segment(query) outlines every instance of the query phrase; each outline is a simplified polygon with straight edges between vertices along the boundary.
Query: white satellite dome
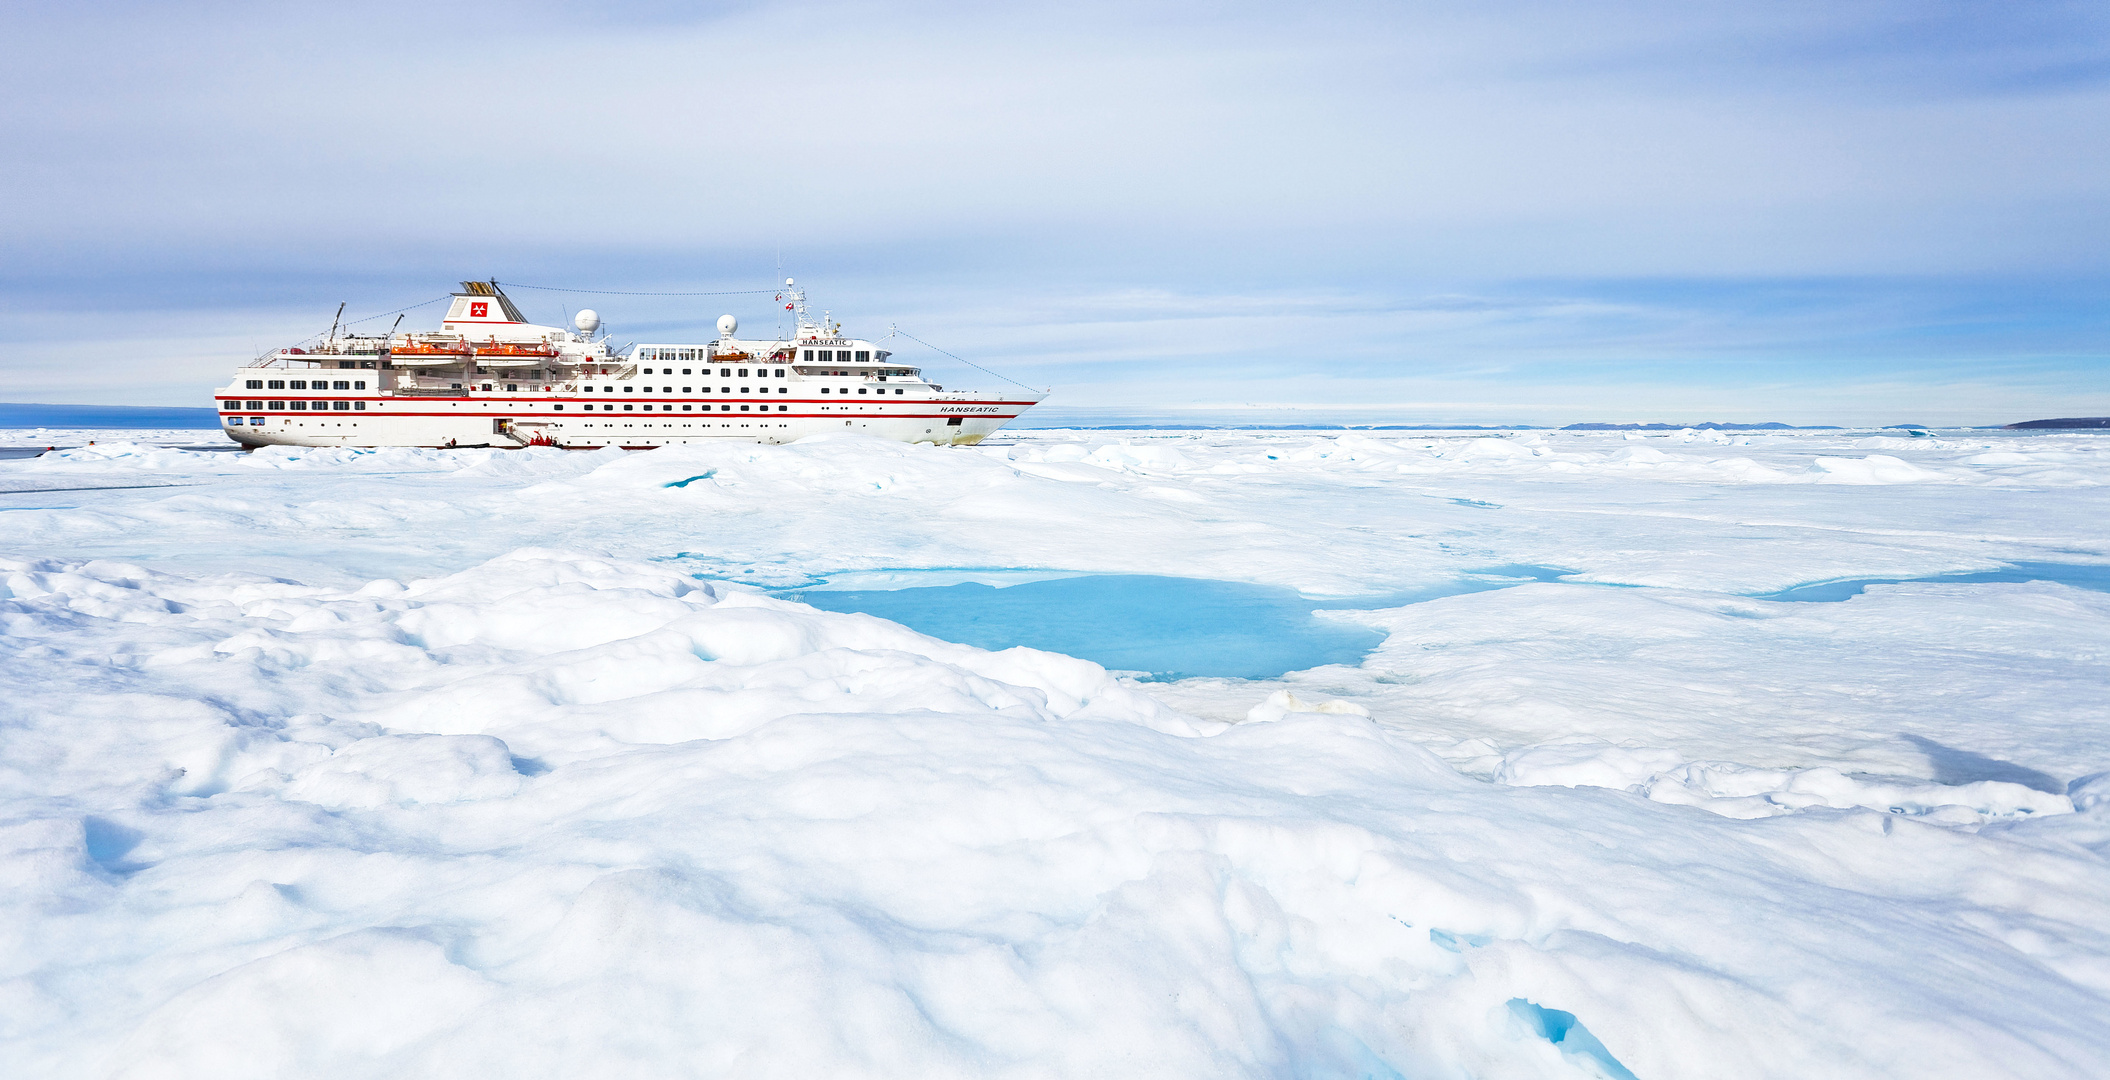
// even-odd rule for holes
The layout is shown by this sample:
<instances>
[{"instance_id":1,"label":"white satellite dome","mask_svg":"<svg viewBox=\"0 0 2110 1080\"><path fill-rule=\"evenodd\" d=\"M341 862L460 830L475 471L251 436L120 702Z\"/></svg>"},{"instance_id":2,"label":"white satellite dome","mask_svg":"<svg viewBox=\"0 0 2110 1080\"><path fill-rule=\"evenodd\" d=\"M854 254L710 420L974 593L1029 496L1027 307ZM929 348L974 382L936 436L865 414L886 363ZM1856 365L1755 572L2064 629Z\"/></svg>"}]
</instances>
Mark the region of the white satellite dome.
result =
<instances>
[{"instance_id":1,"label":"white satellite dome","mask_svg":"<svg viewBox=\"0 0 2110 1080\"><path fill-rule=\"evenodd\" d=\"M717 321L717 329L721 338L731 338L737 329L737 319L732 314L724 314Z\"/></svg>"},{"instance_id":2,"label":"white satellite dome","mask_svg":"<svg viewBox=\"0 0 2110 1080\"><path fill-rule=\"evenodd\" d=\"M574 325L581 334L592 334L600 327L600 319L597 313L591 309L583 309L577 313L573 321Z\"/></svg>"}]
</instances>

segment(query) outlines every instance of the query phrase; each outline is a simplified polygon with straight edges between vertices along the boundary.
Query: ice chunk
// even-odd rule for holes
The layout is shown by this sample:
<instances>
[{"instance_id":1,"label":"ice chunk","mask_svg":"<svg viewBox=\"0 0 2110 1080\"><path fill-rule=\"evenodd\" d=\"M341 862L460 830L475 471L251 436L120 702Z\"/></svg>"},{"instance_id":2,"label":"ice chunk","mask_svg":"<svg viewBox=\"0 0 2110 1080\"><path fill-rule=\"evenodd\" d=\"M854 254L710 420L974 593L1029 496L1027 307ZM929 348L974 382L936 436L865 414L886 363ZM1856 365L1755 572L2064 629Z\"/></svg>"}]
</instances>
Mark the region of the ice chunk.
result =
<instances>
[{"instance_id":1,"label":"ice chunk","mask_svg":"<svg viewBox=\"0 0 2110 1080\"><path fill-rule=\"evenodd\" d=\"M1917 466L1895 457L1886 455L1870 455L1861 459L1819 456L1813 460L1810 470L1824 483L1871 485L1901 484L1948 480L1945 474Z\"/></svg>"},{"instance_id":2,"label":"ice chunk","mask_svg":"<svg viewBox=\"0 0 2110 1080\"><path fill-rule=\"evenodd\" d=\"M1497 782L1521 786L1603 787L1624 790L1636 787L1656 774L1683 764L1686 758L1674 751L1660 748L1626 748L1587 738L1522 748L1506 755L1493 774Z\"/></svg>"},{"instance_id":3,"label":"ice chunk","mask_svg":"<svg viewBox=\"0 0 2110 1080\"><path fill-rule=\"evenodd\" d=\"M1365 707L1352 702L1336 699L1314 704L1301 698L1289 690L1277 690L1246 713L1246 721L1250 723L1275 721L1295 713L1306 713L1368 717L1370 713Z\"/></svg>"}]
</instances>

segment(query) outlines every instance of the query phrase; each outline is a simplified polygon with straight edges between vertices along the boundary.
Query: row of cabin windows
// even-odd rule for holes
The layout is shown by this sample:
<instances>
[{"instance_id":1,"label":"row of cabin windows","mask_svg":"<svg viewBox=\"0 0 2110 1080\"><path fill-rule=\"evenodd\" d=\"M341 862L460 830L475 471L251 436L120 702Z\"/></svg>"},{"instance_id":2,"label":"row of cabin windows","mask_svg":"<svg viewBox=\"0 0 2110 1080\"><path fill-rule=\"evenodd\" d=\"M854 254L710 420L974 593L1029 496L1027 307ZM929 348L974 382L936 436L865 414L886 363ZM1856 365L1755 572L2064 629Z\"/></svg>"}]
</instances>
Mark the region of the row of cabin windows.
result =
<instances>
[{"instance_id":1,"label":"row of cabin windows","mask_svg":"<svg viewBox=\"0 0 2110 1080\"><path fill-rule=\"evenodd\" d=\"M352 402L339 401L335 402L313 402L312 407L317 410L332 409L339 411L365 411L366 403L362 401ZM240 411L241 402L231 400L223 403L223 411ZM292 410L305 411L310 408L310 402L294 401L289 404ZM273 410L283 410L290 407L284 401L271 401L268 407ZM246 405L251 411L267 407L263 402L252 400ZM870 393L871 389L860 387L856 392L861 395ZM893 391L897 395L905 395L905 390L897 388ZM881 387L877 392L880 396L884 396L886 388ZM788 393L788 388L780 388L779 393ZM669 393L674 392L671 386L663 390ZM820 392L826 394L830 392L825 386ZM839 392L847 394L849 388L842 388ZM563 404L556 404L555 409L562 410ZM482 389L490 390L491 386L487 383ZM604 391L612 391L613 387L603 387ZM603 409L612 409L612 405L603 405ZM683 387L682 391L686 393L691 388ZM455 384L454 389L461 389L460 384ZM514 386L508 385L507 390L513 390ZM645 410L650 411L651 406L647 405ZM650 392L652 388L646 387L646 392ZM726 410L730 406L721 406ZM625 405L626 411L631 406ZM593 407L587 404L589 410ZM625 387L626 392L631 388Z\"/></svg>"},{"instance_id":2,"label":"row of cabin windows","mask_svg":"<svg viewBox=\"0 0 2110 1080\"><path fill-rule=\"evenodd\" d=\"M311 411L364 411L367 407L364 401L310 401L250 400L246 402L246 410ZM244 410L245 402L230 400L222 403L223 411L234 412Z\"/></svg>"},{"instance_id":3,"label":"row of cabin windows","mask_svg":"<svg viewBox=\"0 0 2110 1080\"><path fill-rule=\"evenodd\" d=\"M675 393L675 387L665 386L658 389L664 393ZM635 392L638 388L625 384L622 388L623 392ZM776 387L776 393L789 394L789 387ZM602 392L614 392L614 385L602 385ZM686 394L695 392L691 387L685 386L680 388L680 392ZM744 394L751 392L751 388L747 386L740 386L738 392ZM724 393L734 393L734 387L726 386L719 389ZM770 392L770 387L763 387L752 391L765 394ZM641 390L645 393L654 393L654 387L644 386ZM710 387L704 386L701 392L711 393ZM585 392L592 393L592 388L589 384Z\"/></svg>"},{"instance_id":4,"label":"row of cabin windows","mask_svg":"<svg viewBox=\"0 0 2110 1080\"><path fill-rule=\"evenodd\" d=\"M363 380L350 381L342 380L312 380L312 386L310 380L290 380L290 386L287 380L253 380L246 380L245 389L287 389L302 390L311 389L318 390L333 389L337 390L366 389L368 384Z\"/></svg>"},{"instance_id":5,"label":"row of cabin windows","mask_svg":"<svg viewBox=\"0 0 2110 1080\"><path fill-rule=\"evenodd\" d=\"M878 393L883 396L887 391L883 386L875 391L868 388L858 388L858 394ZM612 393L616 391L614 384L604 384L599 387L601 392ZM697 392L693 386L679 387L679 393L688 394ZM504 391L518 392L519 384L504 384ZM676 388L672 386L663 386L657 389L663 393L676 393ZM495 384L485 383L476 388L486 391L494 391ZM622 392L637 392L639 388L624 384ZM789 394L789 387L776 387L776 393ZM752 388L744 386L738 388L739 393L750 393ZM733 393L734 387L720 387L720 392ZM832 391L838 393L847 394L851 391L846 387ZM652 393L655 388L644 385L641 392ZM588 384L583 392L590 393L594 392L593 384ZM905 389L897 388L892 391L897 395L905 395ZM826 394L832 392L829 387L821 387L819 393ZM462 390L463 384L453 383L450 388ZM706 385L700 392L708 394L713 391ZM768 393L770 388L764 387L755 392Z\"/></svg>"},{"instance_id":6,"label":"row of cabin windows","mask_svg":"<svg viewBox=\"0 0 2110 1080\"><path fill-rule=\"evenodd\" d=\"M244 401L230 400L222 403L223 411L230 412L267 410L286 411L365 411L367 402L359 401L354 402L255 400ZM753 406L742 403L738 411L769 410L767 405ZM719 405L718 411L733 411L733 405L728 403ZM604 411L614 411L615 403L605 403L600 407ZM635 405L625 402L623 411L635 411ZM680 411L694 411L695 406L683 404ZM788 412L788 405L778 405L777 412ZM662 411L674 411L674 405L662 405ZM555 411L564 411L564 404L554 404ZM652 404L645 404L643 411L653 411ZM592 411L593 407L590 403L583 406L586 411ZM712 411L707 403L702 406L702 411Z\"/></svg>"},{"instance_id":7,"label":"row of cabin windows","mask_svg":"<svg viewBox=\"0 0 2110 1080\"><path fill-rule=\"evenodd\" d=\"M801 359L806 361L827 362L870 362L872 353L868 350L855 351L849 350L803 349Z\"/></svg>"},{"instance_id":8,"label":"row of cabin windows","mask_svg":"<svg viewBox=\"0 0 2110 1080\"><path fill-rule=\"evenodd\" d=\"M766 403L755 407L744 403L739 405L738 410L744 412L758 410L766 413L770 408ZM728 403L718 405L718 411L727 412L733 411L733 405ZM600 407L602 411L615 411L615 403L603 403ZM636 406L632 403L624 403L622 407L623 411L636 411ZM676 410L673 404L660 406L660 411L670 412ZM694 411L696 406L685 404L680 406L680 411ZM788 412L789 405L779 405L775 408L780 412ZM654 406L648 403L643 406L643 411L653 411ZM711 411L711 405L706 403L701 406L701 411ZM593 411L593 406L590 402L582 407L587 411ZM563 411L564 405L558 404L554 406L556 411Z\"/></svg>"},{"instance_id":9,"label":"row of cabin windows","mask_svg":"<svg viewBox=\"0 0 2110 1080\"><path fill-rule=\"evenodd\" d=\"M745 368L719 368L720 378L749 377L749 370ZM754 377L771 377L771 368L754 368ZM774 370L774 377L781 378L786 377L786 369L778 368ZM675 371L671 368L663 368L659 373L663 375L672 375ZM648 367L641 370L643 374L654 374L654 369ZM710 374L712 369L704 368L701 373L707 378ZM692 374L691 369L683 368L680 373L684 375Z\"/></svg>"}]
</instances>

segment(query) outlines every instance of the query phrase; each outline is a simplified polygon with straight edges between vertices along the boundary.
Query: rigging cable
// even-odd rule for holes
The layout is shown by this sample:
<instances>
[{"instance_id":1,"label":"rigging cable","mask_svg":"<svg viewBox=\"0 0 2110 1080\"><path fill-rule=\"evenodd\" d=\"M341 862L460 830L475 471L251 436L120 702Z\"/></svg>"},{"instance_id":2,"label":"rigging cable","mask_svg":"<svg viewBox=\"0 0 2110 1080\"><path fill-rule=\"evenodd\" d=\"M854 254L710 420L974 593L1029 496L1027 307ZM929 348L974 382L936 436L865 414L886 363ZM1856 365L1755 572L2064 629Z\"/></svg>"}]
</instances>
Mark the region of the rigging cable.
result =
<instances>
[{"instance_id":1,"label":"rigging cable","mask_svg":"<svg viewBox=\"0 0 2110 1080\"><path fill-rule=\"evenodd\" d=\"M573 289L498 282L494 279L492 284L504 288L521 288L542 291L596 295L642 296L717 296L766 294L779 291L774 289L744 290L705 292L647 292Z\"/></svg>"},{"instance_id":2,"label":"rigging cable","mask_svg":"<svg viewBox=\"0 0 2110 1080\"><path fill-rule=\"evenodd\" d=\"M400 314L452 298L450 294L403 308L347 322L342 325L346 327L396 314Z\"/></svg>"},{"instance_id":3,"label":"rigging cable","mask_svg":"<svg viewBox=\"0 0 2110 1080\"><path fill-rule=\"evenodd\" d=\"M339 329L347 329L358 324L394 315L398 315L450 299L452 294L449 294L402 308L342 323ZM301 340L304 342L322 340L326 336L324 332L319 332Z\"/></svg>"},{"instance_id":4,"label":"rigging cable","mask_svg":"<svg viewBox=\"0 0 2110 1080\"><path fill-rule=\"evenodd\" d=\"M894 327L893 332L932 349L960 362L1034 392L1043 393L1039 389L967 360L913 336Z\"/></svg>"}]
</instances>

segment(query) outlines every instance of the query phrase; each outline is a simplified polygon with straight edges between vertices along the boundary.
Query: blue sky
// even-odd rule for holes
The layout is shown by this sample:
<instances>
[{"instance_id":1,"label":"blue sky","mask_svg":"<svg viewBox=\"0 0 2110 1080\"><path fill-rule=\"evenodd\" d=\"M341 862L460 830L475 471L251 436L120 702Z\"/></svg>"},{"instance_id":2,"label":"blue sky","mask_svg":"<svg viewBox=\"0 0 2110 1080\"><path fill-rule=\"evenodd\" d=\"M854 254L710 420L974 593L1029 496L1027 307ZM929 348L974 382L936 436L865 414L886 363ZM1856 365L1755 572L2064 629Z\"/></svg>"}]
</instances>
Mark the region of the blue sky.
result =
<instances>
[{"instance_id":1,"label":"blue sky","mask_svg":"<svg viewBox=\"0 0 2110 1080\"><path fill-rule=\"evenodd\" d=\"M1597 420L1986 423L2110 410L2110 10L2099 3L1492 3L1476 4L1071 4L1012 10L965 4L108 5L11 13L0 209L0 400L190 405L253 352L325 329L339 300L359 316L429 299L468 276L587 289L664 291L768 288L779 257L851 331L877 337L889 323L1025 381L1057 388L1051 405L1138 415L1509 423ZM594 297L523 290L515 294L538 319L593 305L626 338L702 337L723 310L768 327L767 298ZM905 345L952 384L991 380Z\"/></svg>"}]
</instances>

